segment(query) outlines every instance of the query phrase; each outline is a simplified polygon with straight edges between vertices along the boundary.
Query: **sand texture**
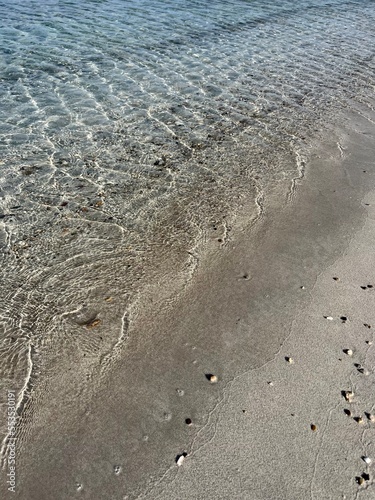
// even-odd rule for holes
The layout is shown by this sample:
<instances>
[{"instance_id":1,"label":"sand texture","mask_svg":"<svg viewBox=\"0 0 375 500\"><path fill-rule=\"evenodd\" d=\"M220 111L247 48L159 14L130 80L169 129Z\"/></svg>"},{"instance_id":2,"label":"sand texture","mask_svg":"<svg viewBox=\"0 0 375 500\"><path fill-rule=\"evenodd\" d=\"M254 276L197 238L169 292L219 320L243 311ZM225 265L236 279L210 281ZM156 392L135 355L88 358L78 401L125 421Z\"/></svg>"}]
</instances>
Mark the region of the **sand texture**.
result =
<instances>
[{"instance_id":1,"label":"sand texture","mask_svg":"<svg viewBox=\"0 0 375 500\"><path fill-rule=\"evenodd\" d=\"M25 408L19 433L16 494L2 490L0 497L32 500L101 499L195 500L202 499L296 500L307 499L374 499L375 425L370 416L375 413L374 335L375 323L375 115L369 109L360 109L343 114L341 127L315 143L305 170L291 187L282 183L262 192L248 220L245 213L229 236L219 245L216 238L206 241L188 285L176 292L173 277L168 274L159 295L157 285L152 286L137 310L122 316L120 330L126 341L109 369L92 373L84 385L86 370L74 349L55 360L37 386L31 403Z\"/></svg>"}]
</instances>

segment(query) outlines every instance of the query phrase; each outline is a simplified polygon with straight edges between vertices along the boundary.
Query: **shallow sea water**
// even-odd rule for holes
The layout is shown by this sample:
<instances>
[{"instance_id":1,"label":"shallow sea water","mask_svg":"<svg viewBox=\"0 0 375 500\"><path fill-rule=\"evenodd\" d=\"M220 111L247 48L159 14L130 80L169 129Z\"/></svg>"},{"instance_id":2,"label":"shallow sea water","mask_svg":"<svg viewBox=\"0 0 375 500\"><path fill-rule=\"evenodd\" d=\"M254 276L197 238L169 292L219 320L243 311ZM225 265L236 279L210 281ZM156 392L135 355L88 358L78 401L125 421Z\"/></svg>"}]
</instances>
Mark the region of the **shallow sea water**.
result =
<instances>
[{"instance_id":1,"label":"shallow sea water","mask_svg":"<svg viewBox=\"0 0 375 500\"><path fill-rule=\"evenodd\" d=\"M158 277L158 263L170 258L170 266L184 267L188 276L194 266L194 252L197 242L227 234L236 213L251 200L255 213L262 209L262 196L267 185L302 177L311 136L324 132L325 124L334 121L335 110L349 105L350 99L368 103L375 85L375 1L237 1L230 2L160 1L10 1L0 2L0 135L0 235L2 274L2 304L0 337L1 375L5 387L17 389L20 414L44 370L47 357L63 354L65 346L71 346L96 364L99 359L108 367L121 351L132 305L145 285ZM106 324L106 338L95 325Z\"/></svg>"}]
</instances>

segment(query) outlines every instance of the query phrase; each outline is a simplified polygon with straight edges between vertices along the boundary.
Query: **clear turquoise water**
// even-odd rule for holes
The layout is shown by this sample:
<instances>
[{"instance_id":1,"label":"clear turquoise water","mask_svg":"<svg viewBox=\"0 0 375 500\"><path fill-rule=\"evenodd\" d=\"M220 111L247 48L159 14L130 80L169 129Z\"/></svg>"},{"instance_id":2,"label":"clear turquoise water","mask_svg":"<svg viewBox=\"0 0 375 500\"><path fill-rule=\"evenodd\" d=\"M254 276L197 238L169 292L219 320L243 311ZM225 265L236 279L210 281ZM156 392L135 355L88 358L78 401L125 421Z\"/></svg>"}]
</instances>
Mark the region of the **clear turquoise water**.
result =
<instances>
[{"instance_id":1,"label":"clear turquoise water","mask_svg":"<svg viewBox=\"0 0 375 500\"><path fill-rule=\"evenodd\" d=\"M43 364L43 352L71 343L94 357L107 354L118 337L116 322L134 295L155 272L157 259L176 248L186 256L194 241L219 226L246 197L251 197L269 183L294 178L309 137L334 118L334 111L357 99L365 102L372 96L375 82L375 1L356 1L186 1L0 1L0 244L2 248L2 289L3 303L1 345L3 378L10 384L30 392ZM82 341L82 324L101 313L104 296L120 297L120 307L112 311L114 321L105 344L93 337Z\"/></svg>"}]
</instances>

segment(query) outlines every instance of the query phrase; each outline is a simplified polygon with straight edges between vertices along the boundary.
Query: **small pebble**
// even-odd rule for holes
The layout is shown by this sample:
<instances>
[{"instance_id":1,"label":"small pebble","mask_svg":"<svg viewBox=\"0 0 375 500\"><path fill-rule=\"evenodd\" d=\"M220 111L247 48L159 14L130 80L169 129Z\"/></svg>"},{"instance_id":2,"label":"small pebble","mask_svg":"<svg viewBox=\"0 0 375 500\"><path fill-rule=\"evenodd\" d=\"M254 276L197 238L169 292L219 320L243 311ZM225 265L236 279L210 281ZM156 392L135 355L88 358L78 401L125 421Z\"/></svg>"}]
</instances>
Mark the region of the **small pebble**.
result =
<instances>
[{"instance_id":1,"label":"small pebble","mask_svg":"<svg viewBox=\"0 0 375 500\"><path fill-rule=\"evenodd\" d=\"M311 424L311 426L310 426L312 431L314 432L317 431L317 426L315 424Z\"/></svg>"},{"instance_id":2,"label":"small pebble","mask_svg":"<svg viewBox=\"0 0 375 500\"><path fill-rule=\"evenodd\" d=\"M267 382L269 386L273 386L275 384L271 381Z\"/></svg>"},{"instance_id":3,"label":"small pebble","mask_svg":"<svg viewBox=\"0 0 375 500\"><path fill-rule=\"evenodd\" d=\"M365 342L370 346L374 343L373 342L369 340Z\"/></svg>"},{"instance_id":4,"label":"small pebble","mask_svg":"<svg viewBox=\"0 0 375 500\"><path fill-rule=\"evenodd\" d=\"M187 455L186 451L185 453L184 451L183 453L177 456L176 458L176 462L177 466L181 466L183 463Z\"/></svg>"},{"instance_id":5,"label":"small pebble","mask_svg":"<svg viewBox=\"0 0 375 500\"><path fill-rule=\"evenodd\" d=\"M375 423L375 415L371 414L369 414L368 418L371 422Z\"/></svg>"},{"instance_id":6,"label":"small pebble","mask_svg":"<svg viewBox=\"0 0 375 500\"><path fill-rule=\"evenodd\" d=\"M339 278L337 277L333 277L333 280L338 281L339 281Z\"/></svg>"},{"instance_id":7,"label":"small pebble","mask_svg":"<svg viewBox=\"0 0 375 500\"><path fill-rule=\"evenodd\" d=\"M363 477L358 477L357 476L356 481L359 485L363 485L365 481Z\"/></svg>"},{"instance_id":8,"label":"small pebble","mask_svg":"<svg viewBox=\"0 0 375 500\"><path fill-rule=\"evenodd\" d=\"M363 418L359 416L360 417L354 417L354 420L359 424L363 424L364 422Z\"/></svg>"},{"instance_id":9,"label":"small pebble","mask_svg":"<svg viewBox=\"0 0 375 500\"><path fill-rule=\"evenodd\" d=\"M362 458L365 463L369 465L372 463L372 459L370 457L364 456Z\"/></svg>"},{"instance_id":10,"label":"small pebble","mask_svg":"<svg viewBox=\"0 0 375 500\"><path fill-rule=\"evenodd\" d=\"M351 349L344 349L343 352L349 356L353 356L353 350Z\"/></svg>"},{"instance_id":11,"label":"small pebble","mask_svg":"<svg viewBox=\"0 0 375 500\"><path fill-rule=\"evenodd\" d=\"M354 397L354 393L351 391L345 391L344 393L344 397L346 401L350 402L352 401Z\"/></svg>"},{"instance_id":12,"label":"small pebble","mask_svg":"<svg viewBox=\"0 0 375 500\"><path fill-rule=\"evenodd\" d=\"M349 417L353 414L351 412L349 409L344 409L344 413Z\"/></svg>"},{"instance_id":13,"label":"small pebble","mask_svg":"<svg viewBox=\"0 0 375 500\"><path fill-rule=\"evenodd\" d=\"M218 378L217 376L213 374L209 374L208 376L208 380L213 384L218 382Z\"/></svg>"},{"instance_id":14,"label":"small pebble","mask_svg":"<svg viewBox=\"0 0 375 500\"><path fill-rule=\"evenodd\" d=\"M324 316L325 319L332 321L334 318L331 316Z\"/></svg>"},{"instance_id":15,"label":"small pebble","mask_svg":"<svg viewBox=\"0 0 375 500\"><path fill-rule=\"evenodd\" d=\"M290 357L285 357L285 359L289 364L293 364L294 362L294 360Z\"/></svg>"},{"instance_id":16,"label":"small pebble","mask_svg":"<svg viewBox=\"0 0 375 500\"><path fill-rule=\"evenodd\" d=\"M185 423L189 426L193 425L192 424L192 420L190 418L186 418L185 421Z\"/></svg>"}]
</instances>

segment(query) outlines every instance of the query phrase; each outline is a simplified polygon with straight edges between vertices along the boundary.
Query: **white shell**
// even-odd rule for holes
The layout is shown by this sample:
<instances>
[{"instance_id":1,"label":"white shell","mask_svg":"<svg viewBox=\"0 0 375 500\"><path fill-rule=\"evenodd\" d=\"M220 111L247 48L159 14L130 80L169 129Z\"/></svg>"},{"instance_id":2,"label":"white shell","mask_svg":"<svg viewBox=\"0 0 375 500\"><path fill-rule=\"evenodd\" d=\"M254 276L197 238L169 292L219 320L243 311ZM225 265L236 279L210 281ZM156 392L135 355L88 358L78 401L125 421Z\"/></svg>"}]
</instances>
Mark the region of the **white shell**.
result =
<instances>
[{"instance_id":1,"label":"white shell","mask_svg":"<svg viewBox=\"0 0 375 500\"><path fill-rule=\"evenodd\" d=\"M177 466L181 466L183 463L185 459L185 456L183 455L181 455L178 459L176 463L177 463Z\"/></svg>"},{"instance_id":2,"label":"white shell","mask_svg":"<svg viewBox=\"0 0 375 500\"><path fill-rule=\"evenodd\" d=\"M352 401L353 397L354 397L354 393L351 391L346 391L345 394L345 398L347 402L348 400L348 402Z\"/></svg>"},{"instance_id":3,"label":"white shell","mask_svg":"<svg viewBox=\"0 0 375 500\"><path fill-rule=\"evenodd\" d=\"M353 356L353 350L351 349L346 349L345 352L348 356Z\"/></svg>"},{"instance_id":4,"label":"white shell","mask_svg":"<svg viewBox=\"0 0 375 500\"><path fill-rule=\"evenodd\" d=\"M331 316L325 316L325 319L332 321L334 318Z\"/></svg>"},{"instance_id":5,"label":"white shell","mask_svg":"<svg viewBox=\"0 0 375 500\"><path fill-rule=\"evenodd\" d=\"M370 457L364 456L363 459L364 462L369 465L373 462L372 461Z\"/></svg>"}]
</instances>

